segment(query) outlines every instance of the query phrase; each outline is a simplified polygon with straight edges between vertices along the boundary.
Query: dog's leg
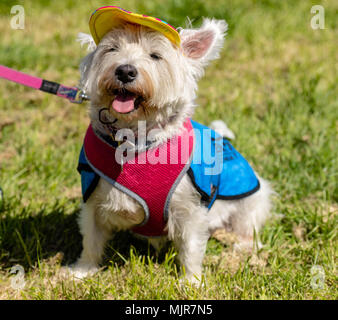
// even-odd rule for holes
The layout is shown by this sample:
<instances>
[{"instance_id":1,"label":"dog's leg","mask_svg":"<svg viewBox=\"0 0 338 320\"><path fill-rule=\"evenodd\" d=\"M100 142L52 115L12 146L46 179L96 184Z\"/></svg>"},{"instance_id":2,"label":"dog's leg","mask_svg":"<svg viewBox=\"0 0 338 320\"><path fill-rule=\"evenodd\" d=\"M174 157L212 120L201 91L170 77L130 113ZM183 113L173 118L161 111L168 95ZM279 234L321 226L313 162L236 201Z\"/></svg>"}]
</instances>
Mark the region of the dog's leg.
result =
<instances>
[{"instance_id":1,"label":"dog's leg","mask_svg":"<svg viewBox=\"0 0 338 320\"><path fill-rule=\"evenodd\" d=\"M191 207L187 206L186 210L177 211L172 216L168 224L169 226L169 236L173 241L179 252L178 256L184 276L185 276L183 280L187 280L194 284L199 284L201 280L202 270L202 262L204 257L209 236L208 225L206 217L206 209L202 207ZM170 231L170 225L172 228Z\"/></svg>"},{"instance_id":2,"label":"dog's leg","mask_svg":"<svg viewBox=\"0 0 338 320\"><path fill-rule=\"evenodd\" d=\"M233 249L239 250L243 250L251 252L255 249L259 249L262 248L262 244L259 239L259 232L270 214L271 206L271 201L270 197L273 192L267 181L260 178L260 189L252 195L246 198L233 202L233 205L237 208L232 213L230 220L231 229L237 236L238 240Z\"/></svg>"},{"instance_id":3,"label":"dog's leg","mask_svg":"<svg viewBox=\"0 0 338 320\"><path fill-rule=\"evenodd\" d=\"M178 245L179 253L178 257L183 268L184 266L185 277L189 282L199 284L201 280L202 272L202 264L205 253L209 235L206 221L201 221L203 219L196 219L200 221L196 222L191 220L188 225L184 227L183 233L180 240L174 242ZM195 211L191 214L200 214Z\"/></svg>"},{"instance_id":4,"label":"dog's leg","mask_svg":"<svg viewBox=\"0 0 338 320\"><path fill-rule=\"evenodd\" d=\"M271 201L270 197L273 192L268 183L259 177L260 183L260 189L252 195L246 198L238 200L216 200L208 215L209 215L209 230L211 234L218 229L225 229L236 234L238 242L233 246L237 250L243 250L250 251L261 248L262 244L259 240L258 233L270 214L271 205Z\"/></svg>"},{"instance_id":5,"label":"dog's leg","mask_svg":"<svg viewBox=\"0 0 338 320\"><path fill-rule=\"evenodd\" d=\"M267 181L260 178L260 190L247 198L240 200L238 207L239 211L231 216L231 225L232 229L238 238L238 243L235 244L235 249L252 251L253 250L262 248L262 244L259 239L259 232L270 214L271 206L271 201L270 197L273 192Z\"/></svg>"},{"instance_id":6,"label":"dog's leg","mask_svg":"<svg viewBox=\"0 0 338 320\"><path fill-rule=\"evenodd\" d=\"M87 203L83 204L79 219L80 230L83 237L83 249L80 257L76 263L72 266L71 270L75 277L79 278L83 278L89 275L93 274L98 270L99 264L103 255L105 243L111 236L111 232L104 225L99 223L97 213L96 205L94 200L89 199Z\"/></svg>"}]
</instances>

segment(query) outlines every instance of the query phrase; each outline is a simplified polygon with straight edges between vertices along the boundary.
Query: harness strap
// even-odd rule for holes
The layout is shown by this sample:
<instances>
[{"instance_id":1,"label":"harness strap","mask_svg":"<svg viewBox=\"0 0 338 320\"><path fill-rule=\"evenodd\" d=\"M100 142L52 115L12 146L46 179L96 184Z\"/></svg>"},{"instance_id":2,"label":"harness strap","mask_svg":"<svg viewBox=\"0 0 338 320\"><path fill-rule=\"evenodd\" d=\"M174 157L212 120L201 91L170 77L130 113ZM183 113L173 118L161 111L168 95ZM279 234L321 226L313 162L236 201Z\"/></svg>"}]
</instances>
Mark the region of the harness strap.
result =
<instances>
[{"instance_id":1,"label":"harness strap","mask_svg":"<svg viewBox=\"0 0 338 320\"><path fill-rule=\"evenodd\" d=\"M0 65L0 78L1 78L24 85L31 88L40 90L49 93L54 94L60 97L68 99L71 103L81 103L85 100L91 99L80 89L75 87L68 87L58 83L50 81L23 73L13 69Z\"/></svg>"}]
</instances>

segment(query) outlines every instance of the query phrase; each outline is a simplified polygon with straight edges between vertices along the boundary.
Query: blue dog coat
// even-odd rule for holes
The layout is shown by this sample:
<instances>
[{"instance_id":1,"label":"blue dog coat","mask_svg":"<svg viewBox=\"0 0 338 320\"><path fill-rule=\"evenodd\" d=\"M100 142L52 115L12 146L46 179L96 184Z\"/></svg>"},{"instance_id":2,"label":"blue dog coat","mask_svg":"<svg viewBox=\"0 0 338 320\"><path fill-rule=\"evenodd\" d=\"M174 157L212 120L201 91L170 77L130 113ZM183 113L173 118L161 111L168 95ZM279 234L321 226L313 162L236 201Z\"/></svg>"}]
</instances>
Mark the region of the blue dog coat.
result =
<instances>
[{"instance_id":1,"label":"blue dog coat","mask_svg":"<svg viewBox=\"0 0 338 320\"><path fill-rule=\"evenodd\" d=\"M201 194L201 198L208 207L210 209L216 199L229 200L241 199L250 195L259 190L260 186L259 182L253 170L243 156L223 137L213 130L192 120L195 136L194 152L191 165L187 173L190 177L197 191Z\"/></svg>"}]
</instances>

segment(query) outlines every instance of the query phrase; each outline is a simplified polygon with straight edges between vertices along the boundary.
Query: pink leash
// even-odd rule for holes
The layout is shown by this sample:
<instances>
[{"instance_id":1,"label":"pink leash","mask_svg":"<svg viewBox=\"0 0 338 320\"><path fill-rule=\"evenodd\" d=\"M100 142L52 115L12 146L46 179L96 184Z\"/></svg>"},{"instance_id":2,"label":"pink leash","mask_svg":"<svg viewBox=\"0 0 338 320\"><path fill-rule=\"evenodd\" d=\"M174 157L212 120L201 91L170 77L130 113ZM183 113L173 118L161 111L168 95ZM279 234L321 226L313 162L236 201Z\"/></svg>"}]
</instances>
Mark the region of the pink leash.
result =
<instances>
[{"instance_id":1,"label":"pink leash","mask_svg":"<svg viewBox=\"0 0 338 320\"><path fill-rule=\"evenodd\" d=\"M28 87L40 90L49 93L54 94L60 97L68 99L71 103L81 103L85 100L91 99L86 95L84 91L78 88L74 87L68 87L58 83L46 80L23 73L4 66L0 65L0 77L8 80L14 82L24 85Z\"/></svg>"}]
</instances>

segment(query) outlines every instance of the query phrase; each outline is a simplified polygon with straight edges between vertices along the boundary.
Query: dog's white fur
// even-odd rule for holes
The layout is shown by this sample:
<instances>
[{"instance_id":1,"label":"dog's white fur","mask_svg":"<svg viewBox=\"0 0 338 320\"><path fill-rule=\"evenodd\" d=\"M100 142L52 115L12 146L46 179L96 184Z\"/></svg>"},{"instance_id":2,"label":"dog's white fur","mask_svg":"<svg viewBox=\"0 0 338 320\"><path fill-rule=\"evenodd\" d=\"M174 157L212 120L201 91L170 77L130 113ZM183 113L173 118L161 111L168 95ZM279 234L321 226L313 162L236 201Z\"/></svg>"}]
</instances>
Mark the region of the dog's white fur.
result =
<instances>
[{"instance_id":1,"label":"dog's white fur","mask_svg":"<svg viewBox=\"0 0 338 320\"><path fill-rule=\"evenodd\" d=\"M205 19L200 29L180 29L181 47L177 49L164 35L144 27L127 25L106 34L97 47L89 35L82 34L79 40L83 43L87 43L92 51L81 63L81 86L89 93L91 100L89 112L92 124L95 129L105 133L107 129L98 119L98 110L104 106L110 108L112 97L111 89L124 87L128 90L145 97L141 107L129 114L120 114L112 109L107 118L118 119L116 127L137 130L137 120L146 120L148 129L156 126L161 129L156 136L157 143L161 143L179 132L185 119L193 114L198 81L204 73L204 69L211 60L218 58L227 28L225 21ZM184 266L186 278L193 282L201 278L203 259L209 237L216 229L225 228L236 233L239 239L238 248L252 248L254 241L254 235L258 233L268 216L271 207L269 197L272 191L266 181L259 178L261 186L259 191L244 199L227 201L217 199L209 213L201 201L200 196L186 174L181 181L173 194L169 209L169 216L167 226L168 238L174 242L179 252L180 263ZM105 244L115 231L129 229L142 221L145 215L140 204L101 178L98 186L89 199L83 205L79 220L80 229L83 236L83 252L72 270L77 277L83 277L97 270L103 254ZM134 82L123 84L114 77L114 71L120 64L133 64L140 73ZM159 248L165 239L149 239L155 248ZM162 60L154 60L149 55L154 52L161 56Z\"/></svg>"}]
</instances>

